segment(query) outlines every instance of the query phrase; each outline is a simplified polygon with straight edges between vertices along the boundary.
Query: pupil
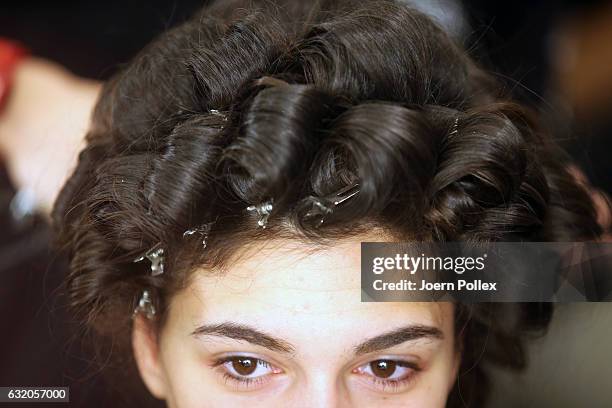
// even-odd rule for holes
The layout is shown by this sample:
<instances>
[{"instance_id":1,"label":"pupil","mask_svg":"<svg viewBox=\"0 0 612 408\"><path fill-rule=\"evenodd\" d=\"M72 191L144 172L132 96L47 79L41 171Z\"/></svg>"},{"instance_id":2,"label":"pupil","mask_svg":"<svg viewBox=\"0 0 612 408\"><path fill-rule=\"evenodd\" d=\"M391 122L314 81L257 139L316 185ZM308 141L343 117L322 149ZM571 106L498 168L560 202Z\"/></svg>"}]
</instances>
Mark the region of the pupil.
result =
<instances>
[{"instance_id":1,"label":"pupil","mask_svg":"<svg viewBox=\"0 0 612 408\"><path fill-rule=\"evenodd\" d=\"M379 360L371 363L370 362L370 366L374 375L381 378L387 378L391 376L395 372L397 365L395 362L387 360Z\"/></svg>"},{"instance_id":2,"label":"pupil","mask_svg":"<svg viewBox=\"0 0 612 408\"><path fill-rule=\"evenodd\" d=\"M255 371L256 367L256 360L252 358L237 358L232 361L232 367L238 374L243 375L250 375Z\"/></svg>"}]
</instances>

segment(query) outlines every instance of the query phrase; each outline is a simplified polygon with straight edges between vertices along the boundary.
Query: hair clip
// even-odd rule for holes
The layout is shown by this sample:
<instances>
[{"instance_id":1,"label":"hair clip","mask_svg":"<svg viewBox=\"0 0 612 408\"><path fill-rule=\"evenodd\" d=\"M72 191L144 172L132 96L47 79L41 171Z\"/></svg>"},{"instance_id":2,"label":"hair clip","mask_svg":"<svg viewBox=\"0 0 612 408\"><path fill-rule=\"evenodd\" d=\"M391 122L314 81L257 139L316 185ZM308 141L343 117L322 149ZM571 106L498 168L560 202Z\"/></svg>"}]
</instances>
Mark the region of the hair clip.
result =
<instances>
[{"instance_id":1,"label":"hair clip","mask_svg":"<svg viewBox=\"0 0 612 408\"><path fill-rule=\"evenodd\" d=\"M220 117L223 122L227 122L228 120L228 116L224 113L216 109L210 109L209 112L212 115ZM224 129L226 125L222 125L221 124L220 129Z\"/></svg>"},{"instance_id":2,"label":"hair clip","mask_svg":"<svg viewBox=\"0 0 612 408\"><path fill-rule=\"evenodd\" d=\"M454 135L458 133L458 129L459 119L457 116L454 120L454 122L451 128L450 135Z\"/></svg>"},{"instance_id":3,"label":"hair clip","mask_svg":"<svg viewBox=\"0 0 612 408\"><path fill-rule=\"evenodd\" d=\"M204 249L208 246L206 241L208 238L213 225L217 221L213 221L191 229L187 230L183 233L183 238L187 238L197 234L202 238L202 245Z\"/></svg>"},{"instance_id":4,"label":"hair clip","mask_svg":"<svg viewBox=\"0 0 612 408\"><path fill-rule=\"evenodd\" d=\"M259 218L257 222L258 226L265 229L267 225L270 216L273 209L273 199L268 200L263 203L256 205L252 205L247 207L247 211L251 212L255 212L258 214Z\"/></svg>"},{"instance_id":5,"label":"hair clip","mask_svg":"<svg viewBox=\"0 0 612 408\"><path fill-rule=\"evenodd\" d=\"M153 319L156 313L156 310L154 306L148 290L144 290L133 313L133 317L142 312L149 320Z\"/></svg>"},{"instance_id":6,"label":"hair clip","mask_svg":"<svg viewBox=\"0 0 612 408\"><path fill-rule=\"evenodd\" d=\"M151 263L151 276L156 276L160 275L164 273L164 250L161 246L161 243L158 243L152 248L143 255L135 259L133 262L137 263L143 261L146 257Z\"/></svg>"},{"instance_id":7,"label":"hair clip","mask_svg":"<svg viewBox=\"0 0 612 408\"><path fill-rule=\"evenodd\" d=\"M303 221L308 221L315 220L314 226L318 227L322 225L325 219L325 217L332 213L336 207L357 195L360 191L358 183L345 187L334 193L324 197L318 197L312 196L308 197L311 206L308 212L303 216Z\"/></svg>"},{"instance_id":8,"label":"hair clip","mask_svg":"<svg viewBox=\"0 0 612 408\"><path fill-rule=\"evenodd\" d=\"M210 109L209 112L210 114L220 117L225 123L228 119L228 116L224 113L219 110L215 109Z\"/></svg>"},{"instance_id":9,"label":"hair clip","mask_svg":"<svg viewBox=\"0 0 612 408\"><path fill-rule=\"evenodd\" d=\"M216 109L210 109L209 112L213 115L219 116L223 118L225 120L227 120L227 116L223 113L220 111Z\"/></svg>"}]
</instances>

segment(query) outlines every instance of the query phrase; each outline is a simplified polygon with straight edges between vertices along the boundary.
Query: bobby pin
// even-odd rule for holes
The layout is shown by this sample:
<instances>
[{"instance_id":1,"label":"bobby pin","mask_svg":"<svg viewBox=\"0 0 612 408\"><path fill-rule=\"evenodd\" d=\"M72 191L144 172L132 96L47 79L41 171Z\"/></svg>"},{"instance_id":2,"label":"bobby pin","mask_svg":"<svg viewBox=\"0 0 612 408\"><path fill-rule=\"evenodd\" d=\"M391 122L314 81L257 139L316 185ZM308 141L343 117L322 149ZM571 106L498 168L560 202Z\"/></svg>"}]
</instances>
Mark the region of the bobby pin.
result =
<instances>
[{"instance_id":1,"label":"bobby pin","mask_svg":"<svg viewBox=\"0 0 612 408\"><path fill-rule=\"evenodd\" d=\"M349 185L336 192L324 197L318 197L312 196L307 199L310 201L311 207L308 212L304 215L303 220L309 222L314 220L315 227L319 227L324 223L325 217L333 213L336 208L343 203L357 195L360 191L358 182L355 184Z\"/></svg>"},{"instance_id":2,"label":"bobby pin","mask_svg":"<svg viewBox=\"0 0 612 408\"><path fill-rule=\"evenodd\" d=\"M134 311L132 316L136 316L139 313L143 313L149 320L153 319L156 313L156 310L154 306L148 290L144 290Z\"/></svg>"},{"instance_id":3,"label":"bobby pin","mask_svg":"<svg viewBox=\"0 0 612 408\"><path fill-rule=\"evenodd\" d=\"M260 204L254 205L247 207L247 211L252 212L256 212L259 218L257 222L258 226L265 229L267 225L268 221L273 209L273 200L271 199Z\"/></svg>"},{"instance_id":4,"label":"bobby pin","mask_svg":"<svg viewBox=\"0 0 612 408\"><path fill-rule=\"evenodd\" d=\"M161 246L161 243L158 243L143 255L135 259L133 262L137 263L143 261L146 257L151 263L151 276L156 276L160 275L164 273L164 250Z\"/></svg>"},{"instance_id":5,"label":"bobby pin","mask_svg":"<svg viewBox=\"0 0 612 408\"><path fill-rule=\"evenodd\" d=\"M214 225L215 221L206 223L198 227L187 230L183 233L183 238L187 238L197 234L201 237L203 249L207 247L207 240L213 225Z\"/></svg>"}]
</instances>

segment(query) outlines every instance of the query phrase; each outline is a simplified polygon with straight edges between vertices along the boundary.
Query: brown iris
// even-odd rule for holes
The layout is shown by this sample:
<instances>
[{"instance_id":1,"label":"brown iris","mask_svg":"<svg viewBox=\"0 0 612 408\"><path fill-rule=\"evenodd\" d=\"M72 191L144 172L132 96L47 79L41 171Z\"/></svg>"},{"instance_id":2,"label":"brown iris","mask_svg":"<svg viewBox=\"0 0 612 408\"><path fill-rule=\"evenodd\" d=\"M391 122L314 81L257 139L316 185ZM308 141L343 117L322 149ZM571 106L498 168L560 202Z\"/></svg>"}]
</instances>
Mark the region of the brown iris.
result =
<instances>
[{"instance_id":1,"label":"brown iris","mask_svg":"<svg viewBox=\"0 0 612 408\"><path fill-rule=\"evenodd\" d=\"M370 367L374 375L381 378L387 378L391 376L395 371L397 366L396 362L388 360L378 360L370 363Z\"/></svg>"},{"instance_id":2,"label":"brown iris","mask_svg":"<svg viewBox=\"0 0 612 408\"><path fill-rule=\"evenodd\" d=\"M257 366L257 359L240 357L238 358L231 359L232 363L232 368L240 375L246 376L252 374L256 370Z\"/></svg>"}]
</instances>

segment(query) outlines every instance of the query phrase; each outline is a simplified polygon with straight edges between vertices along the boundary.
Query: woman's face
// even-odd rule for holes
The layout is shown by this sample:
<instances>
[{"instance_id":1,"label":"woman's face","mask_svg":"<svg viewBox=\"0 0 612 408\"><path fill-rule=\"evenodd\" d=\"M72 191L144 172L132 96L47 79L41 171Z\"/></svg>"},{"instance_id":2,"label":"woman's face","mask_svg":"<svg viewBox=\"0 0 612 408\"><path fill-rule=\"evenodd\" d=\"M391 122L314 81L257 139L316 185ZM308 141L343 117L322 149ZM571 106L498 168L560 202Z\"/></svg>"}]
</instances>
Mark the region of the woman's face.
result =
<instances>
[{"instance_id":1,"label":"woman's face","mask_svg":"<svg viewBox=\"0 0 612 408\"><path fill-rule=\"evenodd\" d=\"M360 237L314 252L312 246L292 241L274 241L251 248L221 274L203 270L196 272L192 284L172 299L167 320L156 341L143 317L137 319L133 335L136 358L145 383L155 396L165 399L171 408L207 407L443 407L455 380L459 359L455 344L453 325L453 305L448 303L362 303L360 287L360 243L369 237Z\"/></svg>"}]
</instances>

